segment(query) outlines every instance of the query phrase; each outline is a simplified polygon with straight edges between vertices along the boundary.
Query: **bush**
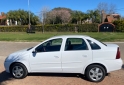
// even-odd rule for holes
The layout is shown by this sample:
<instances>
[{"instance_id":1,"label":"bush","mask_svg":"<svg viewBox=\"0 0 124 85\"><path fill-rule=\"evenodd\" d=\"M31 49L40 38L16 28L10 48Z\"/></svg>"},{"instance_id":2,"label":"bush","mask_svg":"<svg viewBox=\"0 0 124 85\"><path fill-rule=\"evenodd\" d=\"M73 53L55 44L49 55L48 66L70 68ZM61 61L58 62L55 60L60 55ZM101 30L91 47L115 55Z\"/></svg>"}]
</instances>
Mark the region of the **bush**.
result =
<instances>
[{"instance_id":1,"label":"bush","mask_svg":"<svg viewBox=\"0 0 124 85\"><path fill-rule=\"evenodd\" d=\"M28 27L29 26L0 26L0 32L26 32L26 31Z\"/></svg>"},{"instance_id":2,"label":"bush","mask_svg":"<svg viewBox=\"0 0 124 85\"><path fill-rule=\"evenodd\" d=\"M115 27L116 31L119 32L124 32L124 20L117 20L112 23L116 26Z\"/></svg>"},{"instance_id":3,"label":"bush","mask_svg":"<svg viewBox=\"0 0 124 85\"><path fill-rule=\"evenodd\" d=\"M44 28L45 33L46 32L75 32L75 30L79 32L97 32L98 30L98 24L84 24L80 25L68 24L63 25L61 24L56 24L52 25L45 25ZM26 31L28 27L28 25L24 25L26 26L0 26L0 32L26 32ZM35 31L40 32L42 32L43 30L43 26L41 25L35 25L37 26L32 26L30 27L35 28Z\"/></svg>"},{"instance_id":4,"label":"bush","mask_svg":"<svg viewBox=\"0 0 124 85\"><path fill-rule=\"evenodd\" d=\"M84 24L80 25L68 24L64 25L60 24L56 24L54 25L46 25L44 26L44 30L46 32L75 32L75 30L77 30L79 32L97 32L98 30L98 24ZM43 27L41 26L35 26L36 31L42 31L43 29L42 30ZM76 29L75 29L75 28L76 28Z\"/></svg>"}]
</instances>

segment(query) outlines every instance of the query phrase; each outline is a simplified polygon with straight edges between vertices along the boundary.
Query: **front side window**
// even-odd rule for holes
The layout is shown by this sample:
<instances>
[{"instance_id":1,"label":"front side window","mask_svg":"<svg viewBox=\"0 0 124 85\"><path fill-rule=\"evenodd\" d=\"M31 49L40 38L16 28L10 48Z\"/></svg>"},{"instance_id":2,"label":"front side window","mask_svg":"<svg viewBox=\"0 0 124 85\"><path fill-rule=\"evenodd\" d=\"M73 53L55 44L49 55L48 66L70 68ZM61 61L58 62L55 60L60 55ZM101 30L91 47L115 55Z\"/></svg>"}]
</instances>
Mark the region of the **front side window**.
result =
<instances>
[{"instance_id":1,"label":"front side window","mask_svg":"<svg viewBox=\"0 0 124 85\"><path fill-rule=\"evenodd\" d=\"M97 50L102 48L94 42L90 40L87 39L87 41L88 41L90 45L92 50Z\"/></svg>"},{"instance_id":2,"label":"front side window","mask_svg":"<svg viewBox=\"0 0 124 85\"><path fill-rule=\"evenodd\" d=\"M81 38L68 38L66 41L65 47L65 51L78 50L88 50L88 48L86 42Z\"/></svg>"},{"instance_id":3,"label":"front side window","mask_svg":"<svg viewBox=\"0 0 124 85\"><path fill-rule=\"evenodd\" d=\"M60 39L56 39L50 40L42 44L36 48L36 51L39 52L49 52L56 51L60 51L61 46L62 42L62 39L58 38Z\"/></svg>"}]
</instances>

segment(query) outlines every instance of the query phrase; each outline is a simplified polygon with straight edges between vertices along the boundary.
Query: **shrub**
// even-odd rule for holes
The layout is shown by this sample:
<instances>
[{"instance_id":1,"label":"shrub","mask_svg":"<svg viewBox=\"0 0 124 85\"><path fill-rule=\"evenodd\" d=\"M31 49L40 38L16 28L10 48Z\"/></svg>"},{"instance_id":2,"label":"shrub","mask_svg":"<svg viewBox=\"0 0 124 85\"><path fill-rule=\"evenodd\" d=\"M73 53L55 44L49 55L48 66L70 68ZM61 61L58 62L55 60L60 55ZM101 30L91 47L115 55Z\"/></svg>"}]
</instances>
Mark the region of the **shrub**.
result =
<instances>
[{"instance_id":1,"label":"shrub","mask_svg":"<svg viewBox=\"0 0 124 85\"><path fill-rule=\"evenodd\" d=\"M119 32L124 32L124 20L117 20L112 23L116 26L115 27L116 31Z\"/></svg>"},{"instance_id":2,"label":"shrub","mask_svg":"<svg viewBox=\"0 0 124 85\"><path fill-rule=\"evenodd\" d=\"M26 32L26 31L28 27L29 26L0 26L0 32Z\"/></svg>"},{"instance_id":3,"label":"shrub","mask_svg":"<svg viewBox=\"0 0 124 85\"><path fill-rule=\"evenodd\" d=\"M84 24L80 25L68 24L63 25L61 24L57 24L51 25L52 24L48 25L45 25L44 28L45 33L46 32L75 32L76 29L78 32L97 32L98 30L98 24ZM28 27L28 25L24 25L26 26L0 26L0 32L26 32L26 31ZM30 27L35 28L35 31L40 32L42 32L43 30L43 26L41 25L35 25L37 26L32 26Z\"/></svg>"}]
</instances>

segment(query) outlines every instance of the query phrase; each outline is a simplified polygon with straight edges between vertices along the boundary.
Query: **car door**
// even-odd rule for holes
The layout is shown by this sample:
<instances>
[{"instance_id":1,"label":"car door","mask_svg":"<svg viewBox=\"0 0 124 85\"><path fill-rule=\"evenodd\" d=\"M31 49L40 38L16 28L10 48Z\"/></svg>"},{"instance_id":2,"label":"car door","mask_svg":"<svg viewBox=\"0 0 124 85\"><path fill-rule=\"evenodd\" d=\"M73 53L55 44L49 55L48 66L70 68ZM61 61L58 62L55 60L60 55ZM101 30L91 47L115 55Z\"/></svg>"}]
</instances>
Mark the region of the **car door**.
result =
<instances>
[{"instance_id":1,"label":"car door","mask_svg":"<svg viewBox=\"0 0 124 85\"><path fill-rule=\"evenodd\" d=\"M80 38L67 38L65 44L65 48L63 52L62 53L62 66L63 72L67 72L78 73L82 73L83 69L83 68L86 64L88 62L92 61L92 53L91 49L89 49L87 44L86 43L84 39Z\"/></svg>"},{"instance_id":2,"label":"car door","mask_svg":"<svg viewBox=\"0 0 124 85\"><path fill-rule=\"evenodd\" d=\"M60 72L62 71L61 64L61 50L60 52L61 48L62 40L61 38L57 39L53 39L46 42L40 45L35 48L35 52L33 52L30 58L30 63L31 71L34 72Z\"/></svg>"}]
</instances>

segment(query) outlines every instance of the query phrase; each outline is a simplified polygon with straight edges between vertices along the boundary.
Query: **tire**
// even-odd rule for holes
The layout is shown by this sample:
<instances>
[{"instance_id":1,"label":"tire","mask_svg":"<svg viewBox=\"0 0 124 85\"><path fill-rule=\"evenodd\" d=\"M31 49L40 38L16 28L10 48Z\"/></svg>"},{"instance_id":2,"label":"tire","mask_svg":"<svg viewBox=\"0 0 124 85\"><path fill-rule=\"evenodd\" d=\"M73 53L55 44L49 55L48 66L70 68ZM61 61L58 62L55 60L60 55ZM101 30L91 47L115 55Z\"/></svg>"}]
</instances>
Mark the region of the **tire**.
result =
<instances>
[{"instance_id":1,"label":"tire","mask_svg":"<svg viewBox=\"0 0 124 85\"><path fill-rule=\"evenodd\" d=\"M14 63L16 64L12 65L10 71L13 77L17 79L21 79L26 77L28 73L26 68L23 64L19 63Z\"/></svg>"},{"instance_id":2,"label":"tire","mask_svg":"<svg viewBox=\"0 0 124 85\"><path fill-rule=\"evenodd\" d=\"M106 74L105 70L102 66L98 65L92 65L88 66L85 72L85 75L88 80L92 82L100 82L104 79Z\"/></svg>"}]
</instances>

